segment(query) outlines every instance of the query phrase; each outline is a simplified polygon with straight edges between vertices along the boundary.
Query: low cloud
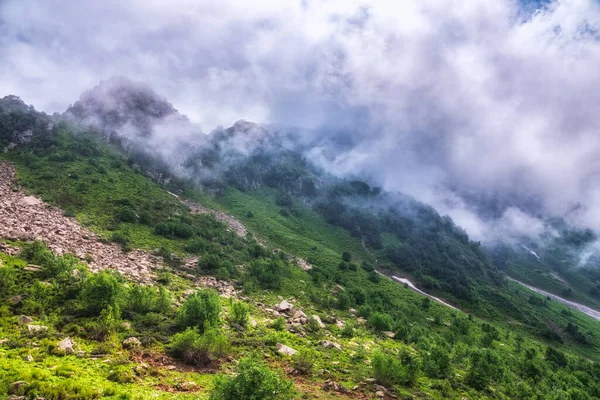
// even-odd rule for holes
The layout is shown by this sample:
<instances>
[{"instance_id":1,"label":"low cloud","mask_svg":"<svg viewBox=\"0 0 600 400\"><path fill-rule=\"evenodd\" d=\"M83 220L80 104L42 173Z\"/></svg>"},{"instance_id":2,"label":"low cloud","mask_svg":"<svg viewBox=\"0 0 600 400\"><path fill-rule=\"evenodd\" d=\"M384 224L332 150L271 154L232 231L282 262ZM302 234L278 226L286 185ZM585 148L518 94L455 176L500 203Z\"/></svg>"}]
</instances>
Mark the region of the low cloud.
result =
<instances>
[{"instance_id":1,"label":"low cloud","mask_svg":"<svg viewBox=\"0 0 600 400\"><path fill-rule=\"evenodd\" d=\"M515 0L453 2L449 0L365 1L230 1L227 5L213 0L68 2L61 0L4 0L0 5L0 92L16 94L46 112L63 111L85 90L116 74L146 83L168 99L206 133L218 125L228 126L241 119L304 129L311 159L337 173L366 176L393 191L404 191L448 213L477 240L492 240L498 235L535 237L547 232L543 216L562 217L577 226L600 232L600 190L595 182L600 174L600 116L600 73L600 6L596 1L562 0L527 7Z\"/></svg>"}]
</instances>

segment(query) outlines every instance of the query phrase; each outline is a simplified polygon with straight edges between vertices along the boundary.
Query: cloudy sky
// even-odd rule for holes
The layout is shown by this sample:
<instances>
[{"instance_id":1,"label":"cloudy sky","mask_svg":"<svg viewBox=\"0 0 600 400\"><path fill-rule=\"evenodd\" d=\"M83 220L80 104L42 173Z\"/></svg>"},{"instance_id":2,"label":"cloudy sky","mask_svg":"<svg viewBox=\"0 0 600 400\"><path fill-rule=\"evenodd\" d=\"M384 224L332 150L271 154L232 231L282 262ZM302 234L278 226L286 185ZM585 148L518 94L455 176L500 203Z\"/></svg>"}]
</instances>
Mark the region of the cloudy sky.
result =
<instances>
[{"instance_id":1,"label":"cloudy sky","mask_svg":"<svg viewBox=\"0 0 600 400\"><path fill-rule=\"evenodd\" d=\"M112 76L124 76L149 84L207 132L217 125L229 126L238 119L315 128L324 138L310 155L341 173L358 173L372 177L389 189L406 191L452 215L473 236L480 239L514 231L535 235L544 229L532 207L547 215L566 217L572 223L600 231L600 10L599 1L569 0L541 3L506 0L408 0L398 1L278 0L229 1L197 0L105 0L97 3L72 0L1 0L0 9L0 94L16 94L45 112L64 111L81 92ZM498 195L519 200L493 217L482 217L467 199L474 197L493 197ZM332 156L330 143L344 143Z\"/></svg>"}]
</instances>

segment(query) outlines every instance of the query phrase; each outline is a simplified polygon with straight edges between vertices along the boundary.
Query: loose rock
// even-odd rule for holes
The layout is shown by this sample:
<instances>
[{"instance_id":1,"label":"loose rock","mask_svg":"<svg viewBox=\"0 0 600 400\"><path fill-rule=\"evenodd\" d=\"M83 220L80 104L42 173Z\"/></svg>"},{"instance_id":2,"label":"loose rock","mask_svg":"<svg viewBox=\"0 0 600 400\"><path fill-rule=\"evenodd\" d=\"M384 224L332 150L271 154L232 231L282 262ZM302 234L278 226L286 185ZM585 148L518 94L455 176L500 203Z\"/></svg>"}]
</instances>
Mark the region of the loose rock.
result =
<instances>
[{"instance_id":1,"label":"loose rock","mask_svg":"<svg viewBox=\"0 0 600 400\"><path fill-rule=\"evenodd\" d=\"M286 345L280 343L276 345L276 348L277 352L283 355L290 356L292 356L298 352L294 349Z\"/></svg>"}]
</instances>

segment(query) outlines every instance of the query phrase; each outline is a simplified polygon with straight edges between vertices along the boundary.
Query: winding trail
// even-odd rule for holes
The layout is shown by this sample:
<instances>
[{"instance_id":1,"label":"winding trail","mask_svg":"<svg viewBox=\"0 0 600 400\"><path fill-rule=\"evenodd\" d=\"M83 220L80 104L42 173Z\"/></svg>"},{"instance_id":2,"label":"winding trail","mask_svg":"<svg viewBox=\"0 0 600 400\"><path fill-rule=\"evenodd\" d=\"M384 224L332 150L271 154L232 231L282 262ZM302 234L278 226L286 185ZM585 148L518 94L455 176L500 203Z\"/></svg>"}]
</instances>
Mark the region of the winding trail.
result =
<instances>
[{"instance_id":1,"label":"winding trail","mask_svg":"<svg viewBox=\"0 0 600 400\"><path fill-rule=\"evenodd\" d=\"M535 292L550 298L566 305L569 307L579 311L599 321L600 321L600 312L584 305L568 300L556 295L537 288L524 283L513 278L507 277L508 280L512 281L521 285Z\"/></svg>"},{"instance_id":2,"label":"winding trail","mask_svg":"<svg viewBox=\"0 0 600 400\"><path fill-rule=\"evenodd\" d=\"M427 293L418 288L409 280L405 278L401 278L394 275L390 276L384 274L376 270L377 274L378 274L398 283L407 285L411 289L416 292L429 298L441 304L457 311L463 311L459 309L460 308L455 307L439 298L438 298Z\"/></svg>"}]
</instances>

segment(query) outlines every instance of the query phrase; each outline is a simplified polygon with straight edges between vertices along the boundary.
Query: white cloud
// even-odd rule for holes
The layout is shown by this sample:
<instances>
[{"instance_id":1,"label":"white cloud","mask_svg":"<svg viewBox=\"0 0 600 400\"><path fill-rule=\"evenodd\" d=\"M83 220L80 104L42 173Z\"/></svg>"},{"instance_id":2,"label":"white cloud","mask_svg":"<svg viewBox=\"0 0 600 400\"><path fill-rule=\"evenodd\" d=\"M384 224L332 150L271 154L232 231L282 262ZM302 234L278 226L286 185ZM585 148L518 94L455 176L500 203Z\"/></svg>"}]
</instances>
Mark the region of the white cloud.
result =
<instances>
[{"instance_id":1,"label":"white cloud","mask_svg":"<svg viewBox=\"0 0 600 400\"><path fill-rule=\"evenodd\" d=\"M488 1L408 0L402 2L321 0L241 1L143 0L88 2L61 0L4 0L0 5L0 92L15 93L44 111L63 111L82 91L111 76L121 75L148 83L206 131L217 125L229 125L239 119L315 127L323 125L339 139L339 129L349 136L348 145L334 161L336 172L362 172L376 178L389 189L406 191L449 212L478 239L489 233L482 226L488 223L466 201L450 202L441 193L479 192L492 197L495 192L536 203L547 214L570 217L574 223L600 231L600 215L596 179L600 172L600 115L600 75L597 71L600 60L600 7L596 1L560 0L534 15L521 15L517 0ZM498 222L529 228L502 214L494 217Z\"/></svg>"}]
</instances>

